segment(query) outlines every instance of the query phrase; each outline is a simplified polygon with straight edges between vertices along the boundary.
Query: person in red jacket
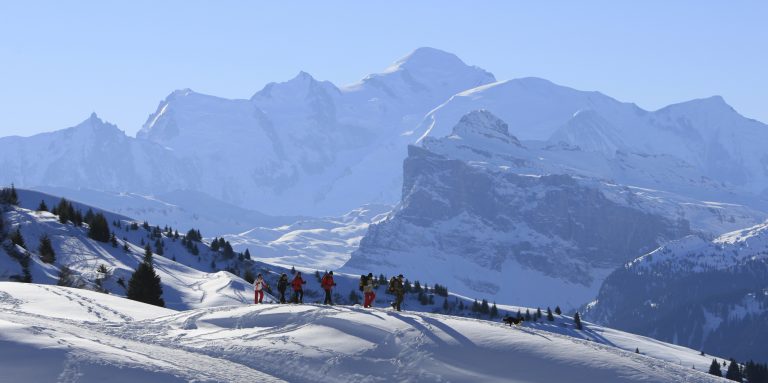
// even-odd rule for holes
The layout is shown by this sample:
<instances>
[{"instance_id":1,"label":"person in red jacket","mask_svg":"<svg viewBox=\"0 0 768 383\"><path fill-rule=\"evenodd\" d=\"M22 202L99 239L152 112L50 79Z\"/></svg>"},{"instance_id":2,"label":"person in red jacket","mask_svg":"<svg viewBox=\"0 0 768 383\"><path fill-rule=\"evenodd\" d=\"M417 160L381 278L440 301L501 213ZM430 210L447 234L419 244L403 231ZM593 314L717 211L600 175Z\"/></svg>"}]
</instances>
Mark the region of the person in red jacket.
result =
<instances>
[{"instance_id":1,"label":"person in red jacket","mask_svg":"<svg viewBox=\"0 0 768 383\"><path fill-rule=\"evenodd\" d=\"M363 307L367 308L371 307L376 297L374 290L376 287L376 281L372 273L369 273L364 281L363 289L365 298Z\"/></svg>"},{"instance_id":2,"label":"person in red jacket","mask_svg":"<svg viewBox=\"0 0 768 383\"><path fill-rule=\"evenodd\" d=\"M336 285L333 278L333 270L324 275L321 281L321 286L325 292L325 299L324 304L330 305L334 304L332 303L331 294L332 288Z\"/></svg>"},{"instance_id":3,"label":"person in red jacket","mask_svg":"<svg viewBox=\"0 0 768 383\"><path fill-rule=\"evenodd\" d=\"M264 290L268 288L267 282L266 284L261 273L259 273L254 281L255 299L254 304L261 304L264 296Z\"/></svg>"},{"instance_id":4,"label":"person in red jacket","mask_svg":"<svg viewBox=\"0 0 768 383\"><path fill-rule=\"evenodd\" d=\"M294 278L291 283L294 292L293 303L303 303L303 286L307 282L303 280L299 271Z\"/></svg>"}]
</instances>

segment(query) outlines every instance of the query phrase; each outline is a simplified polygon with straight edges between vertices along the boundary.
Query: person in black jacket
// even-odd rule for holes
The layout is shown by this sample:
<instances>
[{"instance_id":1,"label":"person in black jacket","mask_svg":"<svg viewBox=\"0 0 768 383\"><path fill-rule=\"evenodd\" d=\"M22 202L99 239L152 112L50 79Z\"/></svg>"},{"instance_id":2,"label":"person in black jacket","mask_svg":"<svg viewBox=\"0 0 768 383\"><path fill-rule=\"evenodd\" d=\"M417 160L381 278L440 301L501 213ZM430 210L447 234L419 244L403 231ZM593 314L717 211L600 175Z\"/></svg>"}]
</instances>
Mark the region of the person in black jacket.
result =
<instances>
[{"instance_id":1,"label":"person in black jacket","mask_svg":"<svg viewBox=\"0 0 768 383\"><path fill-rule=\"evenodd\" d=\"M285 293L287 289L289 283L287 274L283 272L279 279L277 286L280 296L279 300L282 304L286 303Z\"/></svg>"}]
</instances>

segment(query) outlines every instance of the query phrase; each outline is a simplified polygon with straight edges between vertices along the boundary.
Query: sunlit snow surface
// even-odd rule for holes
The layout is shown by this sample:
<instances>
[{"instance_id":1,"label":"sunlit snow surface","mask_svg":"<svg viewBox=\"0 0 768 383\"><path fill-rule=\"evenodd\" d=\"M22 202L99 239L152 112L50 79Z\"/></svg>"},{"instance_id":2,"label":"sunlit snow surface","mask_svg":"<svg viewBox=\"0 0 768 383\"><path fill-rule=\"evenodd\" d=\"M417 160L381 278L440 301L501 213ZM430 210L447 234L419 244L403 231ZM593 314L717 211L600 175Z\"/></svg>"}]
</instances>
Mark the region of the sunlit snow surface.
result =
<instances>
[{"instance_id":1,"label":"sunlit snow surface","mask_svg":"<svg viewBox=\"0 0 768 383\"><path fill-rule=\"evenodd\" d=\"M711 357L698 355L696 351L588 324L585 331L575 331L569 318L557 316L556 321L511 328L500 323L439 315L344 306L288 305L236 305L177 312L145 305L105 294L60 287L0 282L0 368L8 381L75 381L79 382L124 381L166 382L182 381L263 382L286 380L294 382L331 381L435 381L543 382L585 380L597 382L703 382L716 380L702 372L711 361ZM636 346L642 354L633 353Z\"/></svg>"}]
</instances>

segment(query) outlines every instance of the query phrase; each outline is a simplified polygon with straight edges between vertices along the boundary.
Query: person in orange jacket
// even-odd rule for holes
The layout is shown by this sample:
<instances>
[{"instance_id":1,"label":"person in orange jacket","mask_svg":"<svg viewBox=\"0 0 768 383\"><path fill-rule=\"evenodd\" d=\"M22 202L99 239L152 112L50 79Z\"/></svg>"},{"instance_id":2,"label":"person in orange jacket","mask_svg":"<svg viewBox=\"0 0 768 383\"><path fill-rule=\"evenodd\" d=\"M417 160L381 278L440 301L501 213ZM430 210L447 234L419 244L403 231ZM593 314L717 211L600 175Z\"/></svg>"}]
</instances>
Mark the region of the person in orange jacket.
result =
<instances>
[{"instance_id":1,"label":"person in orange jacket","mask_svg":"<svg viewBox=\"0 0 768 383\"><path fill-rule=\"evenodd\" d=\"M332 305L331 293L332 289L336 284L333 278L333 270L324 275L321 281L321 286L325 292L325 300L323 304Z\"/></svg>"},{"instance_id":2,"label":"person in orange jacket","mask_svg":"<svg viewBox=\"0 0 768 383\"><path fill-rule=\"evenodd\" d=\"M293 303L303 303L303 286L307 282L303 280L299 271L294 278L291 283L294 292Z\"/></svg>"}]
</instances>

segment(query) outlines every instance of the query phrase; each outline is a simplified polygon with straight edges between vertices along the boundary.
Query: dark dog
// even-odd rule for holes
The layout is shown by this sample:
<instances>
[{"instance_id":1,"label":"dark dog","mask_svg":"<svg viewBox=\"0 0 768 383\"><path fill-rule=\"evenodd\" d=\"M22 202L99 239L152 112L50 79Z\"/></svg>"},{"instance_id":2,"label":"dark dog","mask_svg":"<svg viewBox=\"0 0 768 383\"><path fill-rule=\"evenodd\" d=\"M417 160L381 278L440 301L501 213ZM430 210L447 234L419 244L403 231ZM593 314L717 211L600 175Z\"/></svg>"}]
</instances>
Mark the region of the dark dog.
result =
<instances>
[{"instance_id":1,"label":"dark dog","mask_svg":"<svg viewBox=\"0 0 768 383\"><path fill-rule=\"evenodd\" d=\"M510 326L514 325L516 326L520 326L523 321L523 317L518 317L506 316L501 320Z\"/></svg>"}]
</instances>

